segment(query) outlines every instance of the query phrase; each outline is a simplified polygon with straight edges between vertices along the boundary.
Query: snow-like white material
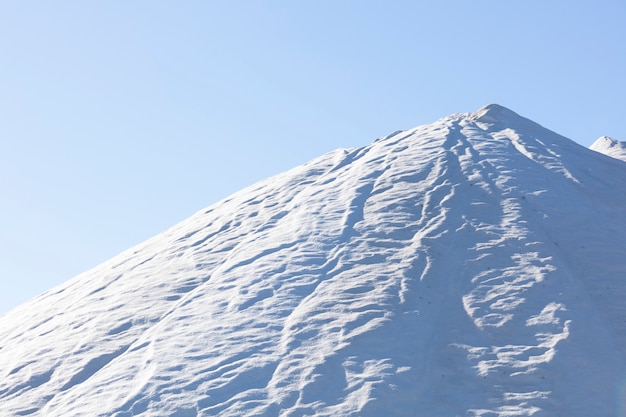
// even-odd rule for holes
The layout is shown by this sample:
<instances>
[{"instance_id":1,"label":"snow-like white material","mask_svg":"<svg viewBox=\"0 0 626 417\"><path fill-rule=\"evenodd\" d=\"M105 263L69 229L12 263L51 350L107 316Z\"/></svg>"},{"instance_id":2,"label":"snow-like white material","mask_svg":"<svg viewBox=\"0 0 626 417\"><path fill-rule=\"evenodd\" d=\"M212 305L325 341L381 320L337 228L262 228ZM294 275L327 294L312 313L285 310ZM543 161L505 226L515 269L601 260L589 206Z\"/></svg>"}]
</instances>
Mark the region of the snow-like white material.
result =
<instances>
[{"instance_id":1,"label":"snow-like white material","mask_svg":"<svg viewBox=\"0 0 626 417\"><path fill-rule=\"evenodd\" d=\"M61 416L552 416L620 416L624 411L626 372L626 164L599 155L500 106L490 105L474 113L450 116L431 124L386 136L361 149L339 150L248 188L212 206L163 233L0 317L0 415Z\"/></svg>"},{"instance_id":2,"label":"snow-like white material","mask_svg":"<svg viewBox=\"0 0 626 417\"><path fill-rule=\"evenodd\" d=\"M620 160L626 161L626 142L616 140L612 138L606 136L602 136L593 143L589 148L593 150L604 154Z\"/></svg>"}]
</instances>

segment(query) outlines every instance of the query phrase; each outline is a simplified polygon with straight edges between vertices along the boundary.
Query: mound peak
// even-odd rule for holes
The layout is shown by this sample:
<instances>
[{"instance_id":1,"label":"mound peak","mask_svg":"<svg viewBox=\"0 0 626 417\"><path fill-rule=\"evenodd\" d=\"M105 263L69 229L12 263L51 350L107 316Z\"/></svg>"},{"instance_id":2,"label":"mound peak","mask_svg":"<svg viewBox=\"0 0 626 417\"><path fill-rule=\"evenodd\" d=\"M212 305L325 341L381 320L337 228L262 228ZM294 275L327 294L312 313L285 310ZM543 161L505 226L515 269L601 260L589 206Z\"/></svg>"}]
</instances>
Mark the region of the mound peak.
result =
<instances>
[{"instance_id":1,"label":"mound peak","mask_svg":"<svg viewBox=\"0 0 626 417\"><path fill-rule=\"evenodd\" d=\"M482 122L502 122L513 119L522 118L518 114L507 108L498 104L489 104L484 106L472 114L472 118L477 121Z\"/></svg>"}]
</instances>

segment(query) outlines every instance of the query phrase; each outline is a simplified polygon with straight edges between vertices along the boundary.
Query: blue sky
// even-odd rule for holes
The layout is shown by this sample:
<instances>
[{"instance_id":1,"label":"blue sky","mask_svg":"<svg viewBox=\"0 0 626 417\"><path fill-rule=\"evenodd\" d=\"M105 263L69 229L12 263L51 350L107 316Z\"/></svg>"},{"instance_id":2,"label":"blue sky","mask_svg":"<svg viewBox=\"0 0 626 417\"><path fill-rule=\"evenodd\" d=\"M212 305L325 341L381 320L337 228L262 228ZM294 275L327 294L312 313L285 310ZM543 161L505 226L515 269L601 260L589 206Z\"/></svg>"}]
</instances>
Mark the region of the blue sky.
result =
<instances>
[{"instance_id":1,"label":"blue sky","mask_svg":"<svg viewBox=\"0 0 626 417\"><path fill-rule=\"evenodd\" d=\"M473 111L488 103L497 102L588 147L601 134L626 141L624 117L626 90L626 3L619 1L572 2L552 1L501 2L331 1L300 2L284 1L131 1L39 1L6 1L0 4L0 162L0 314L137 244L239 189L337 148L361 146L391 132L427 123L452 113Z\"/></svg>"}]
</instances>

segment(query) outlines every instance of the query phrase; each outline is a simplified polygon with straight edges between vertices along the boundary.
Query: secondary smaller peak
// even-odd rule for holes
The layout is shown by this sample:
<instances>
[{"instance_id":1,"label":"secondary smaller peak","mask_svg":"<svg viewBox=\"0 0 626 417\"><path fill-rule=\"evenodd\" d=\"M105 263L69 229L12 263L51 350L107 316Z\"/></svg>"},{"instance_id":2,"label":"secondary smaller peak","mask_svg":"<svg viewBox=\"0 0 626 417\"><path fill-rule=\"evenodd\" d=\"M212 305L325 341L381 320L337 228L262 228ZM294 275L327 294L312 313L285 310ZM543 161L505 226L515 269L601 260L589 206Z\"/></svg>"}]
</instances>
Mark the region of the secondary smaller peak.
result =
<instances>
[{"instance_id":1,"label":"secondary smaller peak","mask_svg":"<svg viewBox=\"0 0 626 417\"><path fill-rule=\"evenodd\" d=\"M596 140L591 146L592 150L595 147L608 147L619 146L620 143L621 142L608 136L602 136Z\"/></svg>"},{"instance_id":2,"label":"secondary smaller peak","mask_svg":"<svg viewBox=\"0 0 626 417\"><path fill-rule=\"evenodd\" d=\"M595 141L589 148L595 151L612 157L618 159L626 161L626 142L617 140L607 136L602 136Z\"/></svg>"}]
</instances>

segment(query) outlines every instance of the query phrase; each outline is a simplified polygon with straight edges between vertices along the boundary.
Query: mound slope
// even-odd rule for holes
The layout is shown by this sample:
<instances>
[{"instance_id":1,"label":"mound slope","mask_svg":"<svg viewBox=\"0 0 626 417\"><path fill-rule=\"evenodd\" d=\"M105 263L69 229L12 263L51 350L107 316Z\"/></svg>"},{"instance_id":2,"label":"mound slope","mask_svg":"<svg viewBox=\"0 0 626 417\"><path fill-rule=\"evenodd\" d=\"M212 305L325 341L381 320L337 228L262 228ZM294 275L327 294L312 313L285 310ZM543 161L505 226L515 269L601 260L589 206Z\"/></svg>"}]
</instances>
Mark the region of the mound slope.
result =
<instances>
[{"instance_id":1,"label":"mound slope","mask_svg":"<svg viewBox=\"0 0 626 417\"><path fill-rule=\"evenodd\" d=\"M359 149L338 150L254 185L206 209L166 231L0 317L0 414L10 416L410 416L620 416L626 371L626 248L626 164L589 150L498 105L489 105L473 113L456 114L410 130L397 132Z\"/></svg>"}]
</instances>

